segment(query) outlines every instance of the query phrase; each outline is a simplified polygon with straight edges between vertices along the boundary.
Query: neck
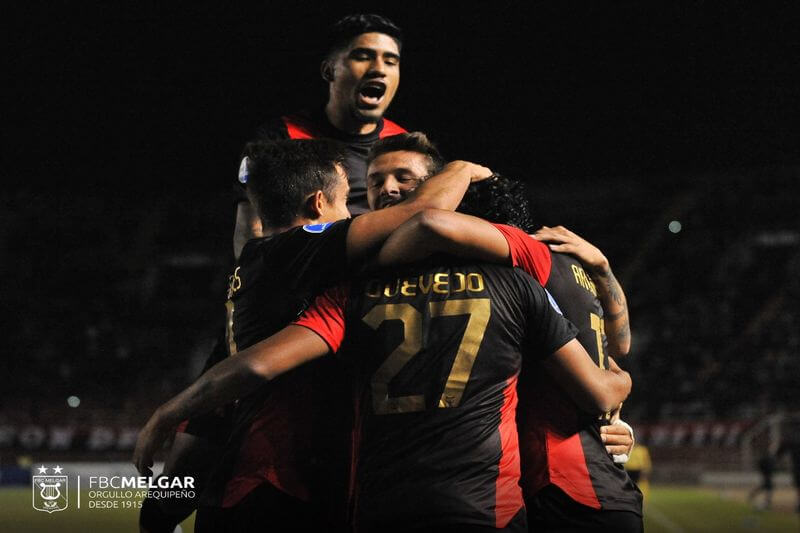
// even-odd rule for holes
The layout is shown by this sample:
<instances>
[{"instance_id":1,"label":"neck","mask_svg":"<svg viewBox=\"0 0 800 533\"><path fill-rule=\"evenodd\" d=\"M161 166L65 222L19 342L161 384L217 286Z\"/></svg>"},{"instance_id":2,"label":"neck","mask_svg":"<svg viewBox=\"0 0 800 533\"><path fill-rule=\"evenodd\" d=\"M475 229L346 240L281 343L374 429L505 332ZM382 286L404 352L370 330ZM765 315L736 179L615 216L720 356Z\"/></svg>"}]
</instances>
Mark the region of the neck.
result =
<instances>
[{"instance_id":1,"label":"neck","mask_svg":"<svg viewBox=\"0 0 800 533\"><path fill-rule=\"evenodd\" d=\"M341 131L350 134L364 135L373 132L377 127L377 123L370 122L366 123L357 120L350 116L346 111L333 105L330 99L325 108L325 114L332 125Z\"/></svg>"},{"instance_id":2,"label":"neck","mask_svg":"<svg viewBox=\"0 0 800 533\"><path fill-rule=\"evenodd\" d=\"M318 220L305 218L303 217L298 217L288 225L282 226L264 226L262 233L263 237L273 236L282 233L299 226L317 224L322 223Z\"/></svg>"}]
</instances>

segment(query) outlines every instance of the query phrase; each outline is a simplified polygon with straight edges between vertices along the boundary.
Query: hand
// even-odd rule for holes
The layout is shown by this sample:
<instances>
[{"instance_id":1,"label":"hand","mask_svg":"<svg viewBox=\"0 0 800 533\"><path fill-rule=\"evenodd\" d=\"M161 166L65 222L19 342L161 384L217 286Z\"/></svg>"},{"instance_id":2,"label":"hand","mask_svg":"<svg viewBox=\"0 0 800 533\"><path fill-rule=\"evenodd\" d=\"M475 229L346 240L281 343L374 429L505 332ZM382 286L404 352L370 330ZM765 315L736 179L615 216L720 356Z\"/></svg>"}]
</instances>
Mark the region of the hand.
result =
<instances>
[{"instance_id":1,"label":"hand","mask_svg":"<svg viewBox=\"0 0 800 533\"><path fill-rule=\"evenodd\" d=\"M601 438L609 455L620 455L629 454L634 444L633 436L625 425L611 423L600 428Z\"/></svg>"},{"instance_id":2,"label":"hand","mask_svg":"<svg viewBox=\"0 0 800 533\"><path fill-rule=\"evenodd\" d=\"M152 473L153 457L155 453L163 444L174 430L171 424L165 423L160 415L160 410L156 411L139 433L136 444L133 456L133 462L140 474L152 477Z\"/></svg>"},{"instance_id":3,"label":"hand","mask_svg":"<svg viewBox=\"0 0 800 533\"><path fill-rule=\"evenodd\" d=\"M490 169L481 165L461 160L457 160L449 162L445 167L445 169L452 169L469 173L471 183L472 183L484 180L494 175Z\"/></svg>"},{"instance_id":4,"label":"hand","mask_svg":"<svg viewBox=\"0 0 800 533\"><path fill-rule=\"evenodd\" d=\"M553 228L544 226L531 236L535 239L549 243L549 247L552 251L572 254L576 257L587 267L595 273L603 275L607 273L610 269L608 260L599 249L575 233L562 226L558 226Z\"/></svg>"}]
</instances>

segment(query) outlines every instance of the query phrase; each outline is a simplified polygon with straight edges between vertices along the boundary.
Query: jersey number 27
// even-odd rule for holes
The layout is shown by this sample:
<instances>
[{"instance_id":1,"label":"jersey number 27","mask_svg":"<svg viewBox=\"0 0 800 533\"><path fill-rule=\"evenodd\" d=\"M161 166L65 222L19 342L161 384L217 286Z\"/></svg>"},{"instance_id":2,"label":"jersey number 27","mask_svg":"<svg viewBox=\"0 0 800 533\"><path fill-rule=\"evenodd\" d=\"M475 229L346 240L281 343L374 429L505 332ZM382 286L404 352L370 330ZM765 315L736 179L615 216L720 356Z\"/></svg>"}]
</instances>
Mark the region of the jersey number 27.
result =
<instances>
[{"instance_id":1,"label":"jersey number 27","mask_svg":"<svg viewBox=\"0 0 800 533\"><path fill-rule=\"evenodd\" d=\"M425 398L423 394L393 397L389 396L389 384L407 363L422 350L422 314L412 305L405 303L377 305L363 317L363 321L375 330L385 321L400 320L404 327L404 337L402 342L386 359L373 375L371 381L373 407L375 414L389 414L421 411L425 409ZM431 318L468 315L467 325L445 385L438 402L438 408L457 407L460 403L468 381L488 323L491 311L491 303L489 299L464 299L429 302L428 309Z\"/></svg>"}]
</instances>

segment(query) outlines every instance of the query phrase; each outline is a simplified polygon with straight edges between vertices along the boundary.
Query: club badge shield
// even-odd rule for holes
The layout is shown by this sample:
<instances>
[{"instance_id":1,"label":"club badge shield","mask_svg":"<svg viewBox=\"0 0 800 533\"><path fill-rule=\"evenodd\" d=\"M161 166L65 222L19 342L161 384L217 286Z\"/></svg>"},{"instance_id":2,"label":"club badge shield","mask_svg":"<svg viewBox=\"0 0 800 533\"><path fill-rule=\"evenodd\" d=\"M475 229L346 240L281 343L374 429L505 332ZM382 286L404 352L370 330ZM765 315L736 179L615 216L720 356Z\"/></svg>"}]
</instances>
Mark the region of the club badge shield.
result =
<instances>
[{"instance_id":1,"label":"club badge shield","mask_svg":"<svg viewBox=\"0 0 800 533\"><path fill-rule=\"evenodd\" d=\"M34 475L32 478L32 505L35 510L51 513L65 510L68 506L68 479L67 475Z\"/></svg>"}]
</instances>

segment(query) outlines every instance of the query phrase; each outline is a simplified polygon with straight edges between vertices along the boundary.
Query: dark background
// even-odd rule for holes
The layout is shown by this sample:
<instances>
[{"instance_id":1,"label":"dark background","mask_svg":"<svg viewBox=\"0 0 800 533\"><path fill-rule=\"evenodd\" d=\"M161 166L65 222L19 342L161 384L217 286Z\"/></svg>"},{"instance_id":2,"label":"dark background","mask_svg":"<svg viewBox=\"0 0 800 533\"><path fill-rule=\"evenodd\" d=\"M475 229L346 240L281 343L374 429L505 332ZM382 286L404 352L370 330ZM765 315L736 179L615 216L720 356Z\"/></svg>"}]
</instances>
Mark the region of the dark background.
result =
<instances>
[{"instance_id":1,"label":"dark background","mask_svg":"<svg viewBox=\"0 0 800 533\"><path fill-rule=\"evenodd\" d=\"M11 188L74 190L140 196L152 188L184 189L196 194L226 192L225 183L236 170L239 148L263 119L325 99L324 86L318 75L320 35L330 21L353 11L380 11L406 30L401 87L388 115L405 126L429 132L452 157L473 159L530 180L566 177L593 181L621 176L797 162L800 117L798 12L790 3L683 2L654 5L637 2L488 2L458 5L444 2L405 2L386 8L367 3L293 3L259 2L213 6L184 3L164 5L56 3L47 7L19 4L10 25L10 67L4 83L11 91L4 132L5 169Z\"/></svg>"},{"instance_id":2,"label":"dark background","mask_svg":"<svg viewBox=\"0 0 800 533\"><path fill-rule=\"evenodd\" d=\"M326 93L318 72L324 29L348 12L376 11L393 19L405 32L400 90L387 115L407 128L427 131L449 157L472 160L528 182L540 222L565 223L606 250L630 296L634 329L634 411L639 404L640 421L670 417L665 401L700 402L702 412L724 416L744 401L743 391L784 381L791 392L800 337L793 326L800 299L797 223L800 118L800 17L794 3L486 2L475 5L426 1L384 6L364 3L98 4L75 3L17 4L5 23L3 84L6 95L1 142L3 186L0 234L0 289L6 347L0 366L4 377L0 422L16 416L19 424L78 418L135 424L195 376L221 319L234 218L231 191L242 145L266 118L324 102ZM773 346L775 364L765 374L752 373L748 360ZM684 230L675 236L665 230L671 219L681 220ZM80 395L82 409L68 410L65 398Z\"/></svg>"}]
</instances>

